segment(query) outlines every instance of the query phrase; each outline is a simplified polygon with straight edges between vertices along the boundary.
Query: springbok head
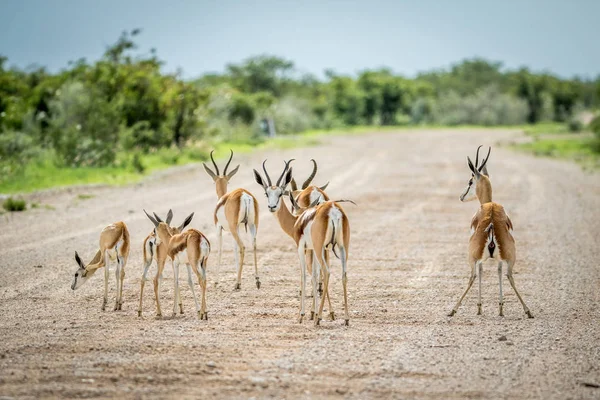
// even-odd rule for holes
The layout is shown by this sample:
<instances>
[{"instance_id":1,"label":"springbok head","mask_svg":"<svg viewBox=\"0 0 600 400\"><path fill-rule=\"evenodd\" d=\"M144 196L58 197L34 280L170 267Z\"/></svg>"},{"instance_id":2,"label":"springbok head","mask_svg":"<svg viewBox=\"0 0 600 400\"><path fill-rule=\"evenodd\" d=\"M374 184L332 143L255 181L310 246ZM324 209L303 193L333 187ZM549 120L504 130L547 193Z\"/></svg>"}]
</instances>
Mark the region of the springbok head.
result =
<instances>
[{"instance_id":1,"label":"springbok head","mask_svg":"<svg viewBox=\"0 0 600 400\"><path fill-rule=\"evenodd\" d=\"M213 179L214 182L217 187L217 191L223 193L227 192L227 185L229 181L238 171L239 165L236 166L232 171L228 172L228 169L233 157L233 152L230 148L230 155L229 159L226 164L222 174L220 174L220 171L213 157L214 150L210 152L210 157L214 167L214 172L204 163L203 164L204 168L209 176Z\"/></svg>"},{"instance_id":2,"label":"springbok head","mask_svg":"<svg viewBox=\"0 0 600 400\"><path fill-rule=\"evenodd\" d=\"M168 213L167 221L163 221L155 212L153 217L144 210L143 210L149 220L153 223L154 227L154 242L158 247L166 237L182 232L191 222L195 213L193 212L184 220L182 224L176 227L170 227L169 224L171 220ZM172 212L169 213L172 219Z\"/></svg>"},{"instance_id":3,"label":"springbok head","mask_svg":"<svg viewBox=\"0 0 600 400\"><path fill-rule=\"evenodd\" d=\"M266 161L265 159L262 165L266 180L264 179L258 171L254 169L254 176L257 183L262 186L265 192L265 196L267 197L269 211L273 213L279 210L280 206L281 206L282 196L289 193L286 189L292 178L292 168L288 166L294 159L285 162L285 168L277 180L275 185L273 185L272 181L266 169Z\"/></svg>"},{"instance_id":4,"label":"springbok head","mask_svg":"<svg viewBox=\"0 0 600 400\"><path fill-rule=\"evenodd\" d=\"M477 198L477 186L483 182L483 181L487 181L489 184L489 175L486 166L491 152L491 148L490 146L486 156L479 166L479 151L482 146L480 145L477 150L475 164L473 164L471 160L467 155L467 161L469 168L471 171L471 176L468 182L468 185L464 192L460 197L460 200L463 202L471 201Z\"/></svg>"},{"instance_id":5,"label":"springbok head","mask_svg":"<svg viewBox=\"0 0 600 400\"><path fill-rule=\"evenodd\" d=\"M85 265L81 259L77 252L75 252L75 260L78 266L78 268L74 275L74 279L70 289L75 290L82 286L90 277L93 273L86 270Z\"/></svg>"},{"instance_id":6,"label":"springbok head","mask_svg":"<svg viewBox=\"0 0 600 400\"><path fill-rule=\"evenodd\" d=\"M313 170L310 176L305 180L300 189L298 189L297 184L294 178L292 176L292 179L290 183L291 184L291 188L295 195L297 195L300 191L305 189L308 188L314 178L315 177L318 170L317 162L313 159L309 160L313 163ZM319 188L324 191L327 187L329 183L328 181L326 184L320 187Z\"/></svg>"}]
</instances>

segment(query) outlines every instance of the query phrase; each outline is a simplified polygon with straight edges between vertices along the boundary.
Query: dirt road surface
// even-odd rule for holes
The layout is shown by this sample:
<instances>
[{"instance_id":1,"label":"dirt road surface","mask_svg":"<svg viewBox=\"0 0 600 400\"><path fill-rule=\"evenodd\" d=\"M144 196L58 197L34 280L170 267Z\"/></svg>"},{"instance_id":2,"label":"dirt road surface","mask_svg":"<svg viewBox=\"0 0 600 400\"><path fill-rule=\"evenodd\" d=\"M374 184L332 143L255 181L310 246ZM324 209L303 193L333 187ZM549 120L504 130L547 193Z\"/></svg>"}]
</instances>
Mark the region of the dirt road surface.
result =
<instances>
[{"instance_id":1,"label":"dirt road surface","mask_svg":"<svg viewBox=\"0 0 600 400\"><path fill-rule=\"evenodd\" d=\"M495 146L488 165L494 189L494 200L505 206L514 222L517 247L516 284L535 317L528 319L505 278L505 317L498 317L498 279L495 263L484 265L483 315L477 316L476 284L454 318L446 316L466 286L470 269L465 262L470 220L478 205L457 200L470 175L464 157L473 154L477 145L509 140L519 133L507 131L454 130L401 132L324 139L322 146L235 156L241 167L230 188L245 187L260 199L259 265L262 287L257 290L248 256L241 291L234 292L235 273L232 237L225 234L223 266L217 268L212 211L217 200L212 181L198 165L130 187L82 189L41 196L42 203L54 206L0 217L0 396L19 398L203 398L315 398L516 399L600 399L600 175L583 172L577 165L520 154ZM352 234L349 256L350 327L343 327L343 320L324 321L320 327L297 323L299 268L293 244L267 210L264 194L251 175L267 156L270 171L281 170L284 158L295 157L295 173L301 181L310 172L310 157L320 161L316 184L332 181L327 191L335 198L353 198L359 206L346 205ZM171 318L173 278L168 264L160 293L165 319L156 319L151 281L145 288L143 319L137 316L141 266L141 242L152 226L141 211L144 207L163 215L172 206L177 224L192 210L197 213L191 226L205 232L214 245L209 265L208 321L198 321L185 273L180 274L185 314ZM126 271L123 311L112 312L116 285L111 271L109 311L102 312L103 274L99 272L75 293L69 288L76 266L72 256L76 249L87 262L94 255L101 227L122 219L129 225L133 245ZM339 260L334 260L331 289L335 311L341 316L342 302ZM80 199L79 193L93 194L94 198Z\"/></svg>"}]
</instances>

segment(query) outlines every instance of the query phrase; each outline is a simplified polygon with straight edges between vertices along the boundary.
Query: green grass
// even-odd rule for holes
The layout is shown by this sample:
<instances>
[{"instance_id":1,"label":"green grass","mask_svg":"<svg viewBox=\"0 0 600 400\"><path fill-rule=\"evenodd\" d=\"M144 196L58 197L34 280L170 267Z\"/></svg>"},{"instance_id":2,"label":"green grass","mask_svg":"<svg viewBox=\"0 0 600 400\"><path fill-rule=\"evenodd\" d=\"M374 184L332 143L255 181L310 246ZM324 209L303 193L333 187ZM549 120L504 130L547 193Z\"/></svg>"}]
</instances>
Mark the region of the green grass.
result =
<instances>
[{"instance_id":1,"label":"green grass","mask_svg":"<svg viewBox=\"0 0 600 400\"><path fill-rule=\"evenodd\" d=\"M24 211L26 208L26 204L25 200L21 199L17 199L12 197L8 197L3 203L3 208L7 211L11 212Z\"/></svg>"},{"instance_id":2,"label":"green grass","mask_svg":"<svg viewBox=\"0 0 600 400\"><path fill-rule=\"evenodd\" d=\"M58 167L48 158L27 164L21 173L0 180L0 193L12 194L17 193L25 193L52 188L88 184L123 185L138 182L150 173L178 165L182 165L208 160L209 149L215 149L215 158L224 158L229 156L229 148L237 154L242 153L248 153L257 149L284 149L302 146L309 146L319 144L318 138L306 135L294 135L278 137L272 140L218 141L210 144L206 143L199 147L190 147L180 151L176 149L163 149L154 153L139 155L139 161L143 167L143 172L132 166L133 154L118 154L117 164L123 166L101 167ZM81 201L89 198L86 194L77 196Z\"/></svg>"},{"instance_id":3,"label":"green grass","mask_svg":"<svg viewBox=\"0 0 600 400\"><path fill-rule=\"evenodd\" d=\"M565 138L556 138L546 137L542 139L535 139L531 142L519 144L513 147L519 150L528 152L538 156L566 159L578 162L587 168L596 168L600 167L600 144L598 140L588 135L573 135L573 137Z\"/></svg>"}]
</instances>

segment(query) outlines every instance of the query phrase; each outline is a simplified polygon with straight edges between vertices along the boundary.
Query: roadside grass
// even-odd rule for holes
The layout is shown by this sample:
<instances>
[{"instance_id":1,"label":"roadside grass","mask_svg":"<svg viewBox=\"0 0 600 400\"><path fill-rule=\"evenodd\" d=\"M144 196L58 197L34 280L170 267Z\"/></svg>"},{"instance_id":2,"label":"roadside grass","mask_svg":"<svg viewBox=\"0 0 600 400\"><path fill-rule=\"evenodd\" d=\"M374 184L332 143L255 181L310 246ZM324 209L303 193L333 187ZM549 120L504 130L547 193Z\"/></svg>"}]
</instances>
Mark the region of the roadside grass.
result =
<instances>
[{"instance_id":1,"label":"roadside grass","mask_svg":"<svg viewBox=\"0 0 600 400\"><path fill-rule=\"evenodd\" d=\"M228 156L230 148L236 153L248 153L257 149L285 149L300 146L310 146L319 144L318 137L306 135L296 135L278 137L271 140L257 140L219 141L198 143L180 150L173 148L163 149L149 154L135 153L122 153L117 156L116 166L106 167L58 167L49 156L29 163L17 174L6 177L0 177L0 193L6 194L27 193L46 189L88 184L124 185L137 182L153 172L175 166L201 162L207 160L211 149L215 149L215 158L224 158ZM85 200L84 194L80 199Z\"/></svg>"},{"instance_id":2,"label":"roadside grass","mask_svg":"<svg viewBox=\"0 0 600 400\"><path fill-rule=\"evenodd\" d=\"M598 155L591 150L591 139L585 138L580 134L573 134L573 138L548 139L540 136L569 133L567 124L551 123L543 123L535 125L515 126L450 126L428 125L374 126L360 126L327 130L312 130L293 135L282 135L273 139L259 138L247 138L224 140L217 139L196 143L183 149L169 148L146 154L140 152L134 153L120 153L114 166L106 167L58 167L49 156L27 164L20 173L6 177L0 177L0 193L6 194L27 193L46 189L89 184L125 185L137 182L154 172L175 166L206 161L211 150L215 149L215 158L228 158L230 148L236 153L247 153L262 149L285 149L318 145L322 139L330 136L353 135L435 129L454 130L463 129L476 130L513 129L522 131L527 135L533 136L533 142L514 146L521 150L531 152L538 155L584 160L598 160Z\"/></svg>"},{"instance_id":3,"label":"roadside grass","mask_svg":"<svg viewBox=\"0 0 600 400\"><path fill-rule=\"evenodd\" d=\"M535 138L530 142L522 143L512 146L516 150L528 152L538 156L565 159L574 161L582 165L586 169L596 169L600 168L600 141L591 135L585 134L575 134L571 137L563 137L553 138L549 136L541 138Z\"/></svg>"}]
</instances>

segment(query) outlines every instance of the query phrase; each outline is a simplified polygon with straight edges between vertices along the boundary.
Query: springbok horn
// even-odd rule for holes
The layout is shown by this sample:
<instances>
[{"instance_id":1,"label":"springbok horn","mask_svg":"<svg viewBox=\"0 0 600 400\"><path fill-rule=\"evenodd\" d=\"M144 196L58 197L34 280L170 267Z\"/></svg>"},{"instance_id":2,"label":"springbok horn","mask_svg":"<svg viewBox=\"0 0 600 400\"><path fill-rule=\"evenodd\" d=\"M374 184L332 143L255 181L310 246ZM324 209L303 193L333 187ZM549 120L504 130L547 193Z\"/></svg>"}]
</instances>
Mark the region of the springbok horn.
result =
<instances>
[{"instance_id":1,"label":"springbok horn","mask_svg":"<svg viewBox=\"0 0 600 400\"><path fill-rule=\"evenodd\" d=\"M217 176L220 175L218 166L217 165L213 157L213 154L214 150L212 150L210 154L210 157L215 169L215 171Z\"/></svg>"},{"instance_id":2,"label":"springbok horn","mask_svg":"<svg viewBox=\"0 0 600 400\"><path fill-rule=\"evenodd\" d=\"M233 152L230 148L230 157L224 169L223 175L227 176L227 170L232 160L233 156Z\"/></svg>"},{"instance_id":3,"label":"springbok horn","mask_svg":"<svg viewBox=\"0 0 600 400\"><path fill-rule=\"evenodd\" d=\"M263 162L262 167L263 165L263 170L269 186L272 186L271 178L269 176L265 165L267 160L265 159Z\"/></svg>"},{"instance_id":4,"label":"springbok horn","mask_svg":"<svg viewBox=\"0 0 600 400\"><path fill-rule=\"evenodd\" d=\"M475 168L479 167L478 166L478 158L480 149L482 146L483 145L479 145L478 149L477 147L476 159L475 164Z\"/></svg>"},{"instance_id":5,"label":"springbok horn","mask_svg":"<svg viewBox=\"0 0 600 400\"><path fill-rule=\"evenodd\" d=\"M315 160L313 159L309 160L313 162L313 170L311 174L308 178L302 185L302 189L306 189L314 178L317 172L317 164Z\"/></svg>"},{"instance_id":6,"label":"springbok horn","mask_svg":"<svg viewBox=\"0 0 600 400\"><path fill-rule=\"evenodd\" d=\"M489 158L491 151L491 147L489 147L489 149L485 159L483 160L481 165L478 169L479 172L480 170L480 173L485 166Z\"/></svg>"},{"instance_id":7,"label":"springbok horn","mask_svg":"<svg viewBox=\"0 0 600 400\"><path fill-rule=\"evenodd\" d=\"M294 191L298 190L297 185L297 184L294 178L292 178L291 181L291 187L292 191Z\"/></svg>"},{"instance_id":8,"label":"springbok horn","mask_svg":"<svg viewBox=\"0 0 600 400\"><path fill-rule=\"evenodd\" d=\"M289 164L296 159L290 159L289 161L285 162L285 166L283 171L281 175L278 179L276 183L276 186L280 186L281 181L286 173L289 167Z\"/></svg>"},{"instance_id":9,"label":"springbok horn","mask_svg":"<svg viewBox=\"0 0 600 400\"><path fill-rule=\"evenodd\" d=\"M347 202L352 203L352 204L357 206L357 205L354 201L346 199L342 199L338 200L334 200L334 202L338 203L343 202Z\"/></svg>"}]
</instances>

